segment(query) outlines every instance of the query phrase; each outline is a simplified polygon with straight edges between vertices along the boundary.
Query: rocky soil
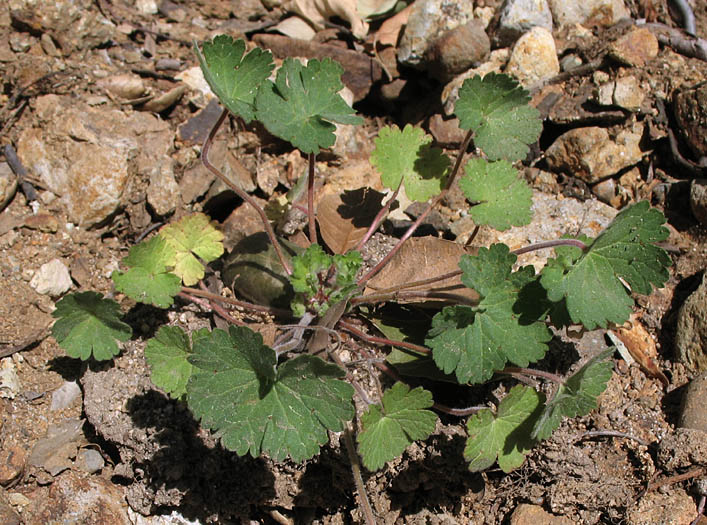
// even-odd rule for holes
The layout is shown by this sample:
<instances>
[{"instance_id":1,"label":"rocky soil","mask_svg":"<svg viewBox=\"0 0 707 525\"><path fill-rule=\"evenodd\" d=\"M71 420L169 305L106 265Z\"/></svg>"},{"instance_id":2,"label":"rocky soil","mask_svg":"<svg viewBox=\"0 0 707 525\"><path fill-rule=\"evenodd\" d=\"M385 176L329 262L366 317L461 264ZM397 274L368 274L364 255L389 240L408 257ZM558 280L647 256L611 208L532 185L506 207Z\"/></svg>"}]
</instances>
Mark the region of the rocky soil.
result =
<instances>
[{"instance_id":1,"label":"rocky soil","mask_svg":"<svg viewBox=\"0 0 707 525\"><path fill-rule=\"evenodd\" d=\"M315 1L241 0L8 0L0 6L0 353L0 524L362 523L348 459L335 434L320 455L302 465L242 457L226 451L184 408L153 387L143 355L145 339L166 323L192 328L216 326L215 315L205 306L181 301L166 312L135 304L114 291L110 277L130 247L160 226L193 211L204 211L220 223L229 248L260 226L253 214L199 162L200 147L221 110L202 77L190 44L224 32L272 50L275 57L335 58L345 66L344 82L365 126L339 129L337 144L317 160L322 179L341 188L382 187L368 160L378 128L388 123L420 124L453 155L461 140L451 112L463 79L493 71L511 73L529 90L544 119L544 132L522 166L534 192L534 222L498 235L481 229L474 241L478 246L499 240L515 247L580 231L594 236L623 206L646 198L666 214L671 234L664 246L674 259L668 284L648 297L639 297L633 324L633 352L616 352L614 375L592 414L565 423L511 475L494 468L477 475L469 472L463 459L465 422L445 414L436 433L378 472L363 475L380 524L625 523L634 525L706 523L707 465L707 174L707 42L707 3L694 1L695 27L685 26L676 2L625 0L472 1L418 0L396 15L366 21L357 14L355 0L332 0L323 12ZM214 164L262 202L277 203L305 170L305 159L259 127L233 122L218 133L211 154ZM96 290L122 302L135 335L113 362L83 364L66 356L50 335L54 303L67 292ZM474 229L460 191L453 191L425 226L425 233L465 243ZM572 338L559 334L542 366L557 372L612 343L603 330ZM415 208L403 202L383 233L394 234L415 217ZM440 394L462 406L476 403L453 390ZM238 315L267 329L269 319L239 311ZM372 243L381 251L391 244L381 233ZM543 264L535 254L526 263Z\"/></svg>"}]
</instances>

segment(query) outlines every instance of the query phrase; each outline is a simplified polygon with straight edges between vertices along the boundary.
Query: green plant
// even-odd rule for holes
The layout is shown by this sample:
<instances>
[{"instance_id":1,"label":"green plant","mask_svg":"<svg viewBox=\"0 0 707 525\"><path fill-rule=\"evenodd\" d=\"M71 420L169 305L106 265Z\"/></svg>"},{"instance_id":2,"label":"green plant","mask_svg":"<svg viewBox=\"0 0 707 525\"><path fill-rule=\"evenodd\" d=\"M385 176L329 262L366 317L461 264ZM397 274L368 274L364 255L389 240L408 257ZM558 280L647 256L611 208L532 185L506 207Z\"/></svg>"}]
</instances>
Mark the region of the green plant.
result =
<instances>
[{"instance_id":1,"label":"green plant","mask_svg":"<svg viewBox=\"0 0 707 525\"><path fill-rule=\"evenodd\" d=\"M647 294L667 281L670 257L655 244L668 236L662 214L644 201L622 211L597 238L558 239L513 251L501 243L460 258L459 270L424 281L442 281L456 276L479 296L474 303L454 301L435 314L425 338L414 342L369 336L345 318L355 313L376 323L387 334L395 327L363 311L363 305L398 300L414 282L380 293L364 294L365 286L394 256L451 188L459 173L471 141L486 154L466 162L459 186L472 204L469 212L476 224L502 230L531 220L531 190L511 163L521 160L542 131L538 112L528 105L528 96L510 76L492 74L467 80L461 87L456 109L461 128L468 132L453 163L419 127L385 127L380 131L371 160L386 187L395 191L355 247L347 253L331 255L319 244L314 211L315 154L335 143L335 123L358 124L361 120L340 96L342 67L330 60L302 62L286 58L274 81L268 79L274 67L270 53L256 48L246 54L245 42L221 35L196 50L207 81L226 108L201 151L204 164L259 212L278 264L292 288L291 312L223 297L190 287L204 277L205 264L222 255L221 234L203 213L188 216L132 248L123 262L127 269L113 274L116 289L137 301L169 308L175 296L205 298L236 327L188 334L176 327L162 327L145 348L154 383L175 398L184 399L203 425L219 433L225 447L238 453L304 460L315 455L328 438L327 431L346 431L355 415L351 396L357 393L369 406L359 417L358 451L366 468L377 470L416 440L428 438L438 421L434 410L468 418L469 435L464 454L471 470L483 470L496 462L506 472L521 465L528 451L557 428L563 418L588 414L612 374L607 352L596 357L568 378L525 368L545 357L551 336L548 326L581 325L589 329L627 322L634 302L630 292ZM248 122L255 120L308 156L307 203L310 249L288 257L261 207L207 161L210 143L229 113ZM53 335L71 357L109 359L119 351L116 342L130 336L130 328L120 321L118 304L93 292L68 295L57 304ZM472 385L486 382L499 375L535 376L557 383L556 393L549 398L527 385L514 385L496 408L452 408L434 403L431 390L409 387L402 376L415 368L414 375ZM395 348L384 363L363 352L360 362L377 367L396 381L373 400L354 379L327 338L341 332ZM386 257L363 273L359 251L382 222L402 187L410 199L428 204ZM272 348L264 345L261 336L228 315L220 305L226 303L262 310L297 321ZM516 268L517 254L553 247L556 255L539 274L530 266ZM92 343L96 334L104 341L99 347Z\"/></svg>"}]
</instances>

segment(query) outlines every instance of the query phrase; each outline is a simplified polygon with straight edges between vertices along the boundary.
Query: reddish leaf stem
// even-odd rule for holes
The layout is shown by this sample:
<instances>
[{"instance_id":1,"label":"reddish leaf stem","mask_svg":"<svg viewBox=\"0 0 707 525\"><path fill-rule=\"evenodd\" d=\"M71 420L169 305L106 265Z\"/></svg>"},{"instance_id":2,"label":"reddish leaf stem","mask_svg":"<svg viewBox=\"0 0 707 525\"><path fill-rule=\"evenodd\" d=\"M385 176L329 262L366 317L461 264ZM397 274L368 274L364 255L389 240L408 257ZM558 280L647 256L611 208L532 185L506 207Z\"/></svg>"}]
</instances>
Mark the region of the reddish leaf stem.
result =
<instances>
[{"instance_id":1,"label":"reddish leaf stem","mask_svg":"<svg viewBox=\"0 0 707 525\"><path fill-rule=\"evenodd\" d=\"M218 304L209 300L205 300L201 298L180 291L177 295L185 299L201 305L206 308L210 308L228 322L238 326L245 326L245 323L233 317L222 307Z\"/></svg>"},{"instance_id":2,"label":"reddish leaf stem","mask_svg":"<svg viewBox=\"0 0 707 525\"><path fill-rule=\"evenodd\" d=\"M478 412L488 407L480 406L475 406L463 408L453 408L437 403L435 403L432 408L444 413L455 416L464 417Z\"/></svg>"},{"instance_id":3,"label":"reddish leaf stem","mask_svg":"<svg viewBox=\"0 0 707 525\"><path fill-rule=\"evenodd\" d=\"M445 274L431 278L406 283L392 287L383 289L375 290L375 294L384 294L396 292L405 289L437 283L457 276L463 273L461 270L456 270ZM356 301L356 299L365 299L365 297L357 297L359 298L354 298L349 302L354 305L358 302L366 302L364 301Z\"/></svg>"},{"instance_id":4,"label":"reddish leaf stem","mask_svg":"<svg viewBox=\"0 0 707 525\"><path fill-rule=\"evenodd\" d=\"M342 320L340 320L338 326L344 330L367 342L392 346L408 349L423 354L429 354L430 350L423 346L405 342L397 341L385 338L373 336L367 334L360 330L352 324Z\"/></svg>"},{"instance_id":5,"label":"reddish leaf stem","mask_svg":"<svg viewBox=\"0 0 707 525\"><path fill-rule=\"evenodd\" d=\"M292 314L291 311L267 306L258 305L233 298L226 297L206 291L188 287L182 287L182 292L195 296L209 299L213 301L217 301L260 312L268 313L277 316L291 318Z\"/></svg>"},{"instance_id":6,"label":"reddish leaf stem","mask_svg":"<svg viewBox=\"0 0 707 525\"><path fill-rule=\"evenodd\" d=\"M250 195L235 184L211 163L208 159L208 153L214 138L220 128L228 115L228 110L224 109L218 120L211 130L202 148L201 160L205 167L221 180L242 199L253 207L260 217L266 232L281 263L287 274L291 276L292 270L283 254L281 248L270 223L263 209Z\"/></svg>"},{"instance_id":7,"label":"reddish leaf stem","mask_svg":"<svg viewBox=\"0 0 707 525\"><path fill-rule=\"evenodd\" d=\"M378 213L364 236L359 242L354 249L359 252L365 244L377 230L383 220L387 215L392 204L396 200L402 185L402 178L399 185L383 207Z\"/></svg>"},{"instance_id":8,"label":"reddish leaf stem","mask_svg":"<svg viewBox=\"0 0 707 525\"><path fill-rule=\"evenodd\" d=\"M506 367L498 373L507 374L517 374L534 377L539 377L561 385L564 384L564 379L558 375L548 372L528 368L518 367Z\"/></svg>"},{"instance_id":9,"label":"reddish leaf stem","mask_svg":"<svg viewBox=\"0 0 707 525\"><path fill-rule=\"evenodd\" d=\"M362 286L382 269L399 250L402 246L414 233L431 212L446 195L455 180L460 168L462 160L473 136L471 129L467 134L461 146L453 169L443 190L430 202L425 210L408 229L405 233L388 254L373 268L357 281L357 285Z\"/></svg>"},{"instance_id":10,"label":"reddish leaf stem","mask_svg":"<svg viewBox=\"0 0 707 525\"><path fill-rule=\"evenodd\" d=\"M587 249L587 245L579 239L558 239L554 240L541 242L518 249L511 252L516 255L519 255L533 251L560 246L571 246L579 248L583 251Z\"/></svg>"},{"instance_id":11,"label":"reddish leaf stem","mask_svg":"<svg viewBox=\"0 0 707 525\"><path fill-rule=\"evenodd\" d=\"M317 238L315 216L314 209L314 193L315 171L315 153L309 153L308 158L309 170L308 171L307 207L309 231L309 238L311 244L318 244Z\"/></svg>"}]
</instances>

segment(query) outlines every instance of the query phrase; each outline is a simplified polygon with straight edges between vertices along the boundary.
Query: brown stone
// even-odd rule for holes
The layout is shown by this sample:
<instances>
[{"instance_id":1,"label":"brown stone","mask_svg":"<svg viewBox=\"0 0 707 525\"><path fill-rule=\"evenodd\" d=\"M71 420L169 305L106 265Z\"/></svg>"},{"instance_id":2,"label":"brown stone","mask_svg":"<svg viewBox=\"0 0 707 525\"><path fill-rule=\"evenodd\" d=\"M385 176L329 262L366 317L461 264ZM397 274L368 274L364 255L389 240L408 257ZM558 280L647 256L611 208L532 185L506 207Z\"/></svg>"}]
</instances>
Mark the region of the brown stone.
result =
<instances>
[{"instance_id":1,"label":"brown stone","mask_svg":"<svg viewBox=\"0 0 707 525\"><path fill-rule=\"evenodd\" d=\"M707 156L707 84L702 84L697 86L676 91L673 100L674 112L680 134L697 159Z\"/></svg>"},{"instance_id":2,"label":"brown stone","mask_svg":"<svg viewBox=\"0 0 707 525\"><path fill-rule=\"evenodd\" d=\"M40 213L40 214L28 216L24 221L23 227L47 233L55 233L59 227L59 221L53 215L46 213Z\"/></svg>"},{"instance_id":3,"label":"brown stone","mask_svg":"<svg viewBox=\"0 0 707 525\"><path fill-rule=\"evenodd\" d=\"M606 129L598 127L575 128L561 135L546 151L546 157L548 165L553 171L561 171L579 178L590 185L597 182L639 162L644 154L640 147L640 143L643 132L643 124L635 124L632 129L621 129L613 140Z\"/></svg>"},{"instance_id":4,"label":"brown stone","mask_svg":"<svg viewBox=\"0 0 707 525\"><path fill-rule=\"evenodd\" d=\"M460 129L458 117L452 118L444 119L441 114L437 113L429 119L429 130L437 143L445 146L458 145L464 140L466 132Z\"/></svg>"},{"instance_id":5,"label":"brown stone","mask_svg":"<svg viewBox=\"0 0 707 525\"><path fill-rule=\"evenodd\" d=\"M172 134L167 123L148 113L127 112L105 108L93 108L69 96L46 95L36 99L34 103L37 121L35 126L24 129L18 141L18 155L24 164L50 191L59 196L68 213L70 221L85 227L90 227L101 223L111 216L123 202L124 194L130 177L140 173L147 175L157 159L167 154L172 144Z\"/></svg>"},{"instance_id":6,"label":"brown stone","mask_svg":"<svg viewBox=\"0 0 707 525\"><path fill-rule=\"evenodd\" d=\"M23 473L27 456L27 451L18 445L6 446L0 450L0 485L6 486L14 481Z\"/></svg>"},{"instance_id":7,"label":"brown stone","mask_svg":"<svg viewBox=\"0 0 707 525\"><path fill-rule=\"evenodd\" d=\"M645 28L641 28L633 30L621 37L611 44L609 52L612 57L623 64L633 67L640 67L645 66L646 62L656 57L659 49L658 42L655 36L652 32Z\"/></svg>"},{"instance_id":8,"label":"brown stone","mask_svg":"<svg viewBox=\"0 0 707 525\"><path fill-rule=\"evenodd\" d=\"M547 525L572 525L573 521L568 518L551 514L547 512L540 506L528 504L520 504L514 511L510 520L511 525L536 525L540 524Z\"/></svg>"},{"instance_id":9,"label":"brown stone","mask_svg":"<svg viewBox=\"0 0 707 525\"><path fill-rule=\"evenodd\" d=\"M431 75L443 82L449 81L456 75L463 72L484 60L490 52L490 41L487 35L482 20L474 19L467 23L446 32L430 44L425 53L425 60L428 64L427 68Z\"/></svg>"},{"instance_id":10,"label":"brown stone","mask_svg":"<svg viewBox=\"0 0 707 525\"><path fill-rule=\"evenodd\" d=\"M129 525L133 523L128 514L128 509L122 489L106 480L95 476L85 478L70 471L55 480L51 487L47 498L37 498L26 510L26 523L79 523L89 525Z\"/></svg>"}]
</instances>

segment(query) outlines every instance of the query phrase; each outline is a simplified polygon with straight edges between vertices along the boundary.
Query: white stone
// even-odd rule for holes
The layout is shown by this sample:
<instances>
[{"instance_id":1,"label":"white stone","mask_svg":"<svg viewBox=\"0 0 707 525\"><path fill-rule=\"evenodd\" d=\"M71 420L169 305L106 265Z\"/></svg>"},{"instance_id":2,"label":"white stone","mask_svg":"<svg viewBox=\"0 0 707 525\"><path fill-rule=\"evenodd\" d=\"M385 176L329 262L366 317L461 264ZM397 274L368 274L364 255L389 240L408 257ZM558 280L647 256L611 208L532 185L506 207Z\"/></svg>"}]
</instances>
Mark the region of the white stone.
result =
<instances>
[{"instance_id":1,"label":"white stone","mask_svg":"<svg viewBox=\"0 0 707 525\"><path fill-rule=\"evenodd\" d=\"M60 296L69 290L72 286L72 282L69 271L62 261L58 259L54 259L49 262L41 266L31 279L30 286L35 289L38 293L56 297Z\"/></svg>"},{"instance_id":2,"label":"white stone","mask_svg":"<svg viewBox=\"0 0 707 525\"><path fill-rule=\"evenodd\" d=\"M505 0L501 10L500 20L497 35L500 45L510 45L523 34L534 27L542 27L552 32L553 21L547 0Z\"/></svg>"},{"instance_id":3,"label":"white stone","mask_svg":"<svg viewBox=\"0 0 707 525\"><path fill-rule=\"evenodd\" d=\"M626 7L623 0L549 0L549 6L556 26L560 27L573 24L585 24L592 23L607 26L612 26L623 18L630 17L630 13Z\"/></svg>"},{"instance_id":4,"label":"white stone","mask_svg":"<svg viewBox=\"0 0 707 525\"><path fill-rule=\"evenodd\" d=\"M542 27L534 27L517 40L512 50L506 69L506 73L515 76L524 87L528 88L540 81L553 77L559 73L560 68L554 39L551 32Z\"/></svg>"}]
</instances>

